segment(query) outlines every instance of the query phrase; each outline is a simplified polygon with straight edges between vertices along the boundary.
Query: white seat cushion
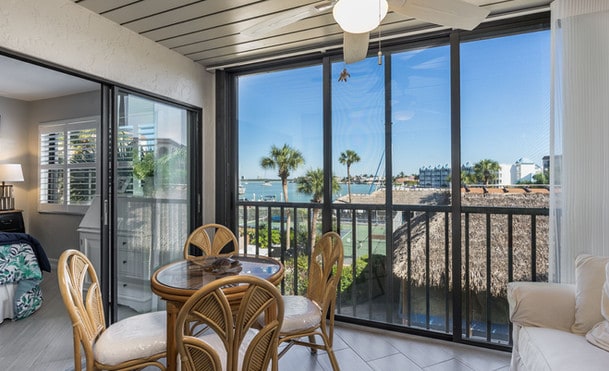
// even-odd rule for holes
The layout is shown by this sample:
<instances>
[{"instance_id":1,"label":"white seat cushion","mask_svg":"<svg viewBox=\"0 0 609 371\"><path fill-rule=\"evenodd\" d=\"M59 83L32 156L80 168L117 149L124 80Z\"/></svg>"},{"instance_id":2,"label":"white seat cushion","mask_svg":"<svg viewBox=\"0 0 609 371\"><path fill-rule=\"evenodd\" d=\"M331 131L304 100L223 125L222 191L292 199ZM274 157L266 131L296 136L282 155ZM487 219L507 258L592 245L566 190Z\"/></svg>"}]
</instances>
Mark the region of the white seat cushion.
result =
<instances>
[{"instance_id":1,"label":"white seat cushion","mask_svg":"<svg viewBox=\"0 0 609 371\"><path fill-rule=\"evenodd\" d=\"M316 327L321 323L321 309L316 303L303 296L291 296L287 295L283 296L284 306L284 318L281 332L287 334L288 334Z\"/></svg>"},{"instance_id":2,"label":"white seat cushion","mask_svg":"<svg viewBox=\"0 0 609 371\"><path fill-rule=\"evenodd\" d=\"M157 312L145 313L127 318L113 324L104 331L94 345L94 352L95 358L98 362L109 365L115 365L131 359L148 357L166 351L166 311L159 311Z\"/></svg>"},{"instance_id":3,"label":"white seat cushion","mask_svg":"<svg viewBox=\"0 0 609 371\"><path fill-rule=\"evenodd\" d=\"M521 327L517 341L523 369L539 371L548 370L556 371L561 370L579 370L594 371L607 370L609 363L609 352L588 343L584 336L564 331L546 328L530 327Z\"/></svg>"}]
</instances>

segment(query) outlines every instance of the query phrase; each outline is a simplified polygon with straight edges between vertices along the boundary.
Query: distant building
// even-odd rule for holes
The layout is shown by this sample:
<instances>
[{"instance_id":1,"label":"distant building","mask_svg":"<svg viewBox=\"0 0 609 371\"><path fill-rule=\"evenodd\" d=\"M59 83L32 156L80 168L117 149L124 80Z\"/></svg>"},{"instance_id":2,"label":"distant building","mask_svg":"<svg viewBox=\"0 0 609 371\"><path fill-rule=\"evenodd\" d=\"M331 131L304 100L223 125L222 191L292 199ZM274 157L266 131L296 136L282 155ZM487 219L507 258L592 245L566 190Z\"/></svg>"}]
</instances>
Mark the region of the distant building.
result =
<instances>
[{"instance_id":1,"label":"distant building","mask_svg":"<svg viewBox=\"0 0 609 371\"><path fill-rule=\"evenodd\" d=\"M549 169L549 156L544 156L543 169L532 161L526 158L520 158L513 164L500 164L500 168L496 175L495 179L489 182L489 185L494 185L505 186L517 184L523 182L533 181L534 175L541 173L545 168ZM442 165L421 167L419 170L419 187L430 188L445 188L450 186L450 182L451 170L448 164ZM474 167L471 163L467 162L461 166L461 174L474 174Z\"/></svg>"},{"instance_id":2,"label":"distant building","mask_svg":"<svg viewBox=\"0 0 609 371\"><path fill-rule=\"evenodd\" d=\"M427 188L444 188L449 187L450 183L450 176L451 172L450 168L448 164L442 165L423 167L419 169L419 186Z\"/></svg>"},{"instance_id":3,"label":"distant building","mask_svg":"<svg viewBox=\"0 0 609 371\"><path fill-rule=\"evenodd\" d=\"M503 186L512 184L512 175L511 177L512 169L513 165L509 164L500 164L500 169L498 173L498 175L496 179L492 184L503 185Z\"/></svg>"},{"instance_id":4,"label":"distant building","mask_svg":"<svg viewBox=\"0 0 609 371\"><path fill-rule=\"evenodd\" d=\"M547 155L542 158L542 170L544 174L549 174L550 164L550 157L551 156Z\"/></svg>"},{"instance_id":5,"label":"distant building","mask_svg":"<svg viewBox=\"0 0 609 371\"><path fill-rule=\"evenodd\" d=\"M542 172L542 168L529 159L525 158L519 158L512 167L511 178L512 184L517 184L521 182L533 182L533 176L537 174Z\"/></svg>"}]
</instances>

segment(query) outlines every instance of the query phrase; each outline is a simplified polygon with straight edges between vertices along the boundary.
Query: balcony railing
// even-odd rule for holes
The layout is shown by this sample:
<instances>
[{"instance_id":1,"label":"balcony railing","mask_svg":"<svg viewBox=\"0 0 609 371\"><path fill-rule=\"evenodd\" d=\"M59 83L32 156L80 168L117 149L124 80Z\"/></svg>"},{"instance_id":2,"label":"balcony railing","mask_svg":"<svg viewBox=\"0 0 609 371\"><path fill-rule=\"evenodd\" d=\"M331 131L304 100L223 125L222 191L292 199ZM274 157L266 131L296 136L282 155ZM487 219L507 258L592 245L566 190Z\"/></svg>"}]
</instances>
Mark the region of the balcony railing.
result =
<instances>
[{"instance_id":1,"label":"balcony railing","mask_svg":"<svg viewBox=\"0 0 609 371\"><path fill-rule=\"evenodd\" d=\"M389 222L384 204L350 204L338 203L332 205L332 226L343 238L345 257L341 286L337 301L337 315L343 317L426 333L436 337L453 337L453 316L460 313L462 330L461 339L507 349L511 344L511 333L507 311L506 290L507 282L515 280L547 280L548 230L548 208L481 207L465 206L461 208L461 225L460 262L453 262L451 206L393 205ZM281 288L284 293L304 293L308 260L312 239L310 231L315 227L317 237L321 236L321 204L239 201L239 232L244 241L242 253L268 255L281 260L287 269ZM461 308L453 308L453 271L455 263L461 266ZM285 239L288 218L290 225L290 244Z\"/></svg>"}]
</instances>

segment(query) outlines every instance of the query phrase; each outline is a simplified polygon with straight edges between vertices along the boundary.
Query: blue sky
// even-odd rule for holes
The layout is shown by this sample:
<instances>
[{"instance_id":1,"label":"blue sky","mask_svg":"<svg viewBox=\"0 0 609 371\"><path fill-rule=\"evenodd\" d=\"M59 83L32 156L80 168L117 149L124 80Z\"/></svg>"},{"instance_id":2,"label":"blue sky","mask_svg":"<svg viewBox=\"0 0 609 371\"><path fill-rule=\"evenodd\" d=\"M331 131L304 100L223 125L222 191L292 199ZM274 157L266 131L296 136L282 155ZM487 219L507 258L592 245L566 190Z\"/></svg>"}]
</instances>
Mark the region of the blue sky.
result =
<instances>
[{"instance_id":1,"label":"blue sky","mask_svg":"<svg viewBox=\"0 0 609 371\"><path fill-rule=\"evenodd\" d=\"M476 162L487 157L509 165L524 156L541 165L541 158L549 153L550 72L550 37L549 30L513 36L463 43L461 49L461 78L462 162ZM308 67L242 76L239 81L239 175L246 178L276 178L276 171L260 169L260 159L268 154L272 144L280 146L286 143L304 153L305 163L293 176L303 175L306 170L322 166L322 67L318 65ZM420 167L450 164L450 83L449 46L433 47L392 54L392 111L393 173L417 173ZM334 63L332 69L333 167L336 175L346 176L346 168L338 163L340 152L350 148L359 154L362 160L352 166L352 174L375 174L380 163L380 175L384 175L384 64L379 66L375 57L354 64ZM344 67L351 75L347 82L336 81Z\"/></svg>"}]
</instances>

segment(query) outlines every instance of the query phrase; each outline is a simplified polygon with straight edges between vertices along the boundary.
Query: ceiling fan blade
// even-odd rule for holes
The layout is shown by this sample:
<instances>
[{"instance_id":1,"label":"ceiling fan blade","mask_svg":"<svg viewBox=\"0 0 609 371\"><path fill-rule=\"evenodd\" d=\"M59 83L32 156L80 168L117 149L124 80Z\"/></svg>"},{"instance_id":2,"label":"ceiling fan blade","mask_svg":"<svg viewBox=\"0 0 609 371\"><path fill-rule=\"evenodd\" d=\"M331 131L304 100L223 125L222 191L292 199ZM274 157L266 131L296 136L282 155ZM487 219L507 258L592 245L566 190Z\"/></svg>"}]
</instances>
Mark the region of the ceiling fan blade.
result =
<instances>
[{"instance_id":1,"label":"ceiling fan blade","mask_svg":"<svg viewBox=\"0 0 609 371\"><path fill-rule=\"evenodd\" d=\"M480 24L488 15L491 11L479 7L475 5L462 0L388 0L390 10L403 15L416 18L425 21L454 28L468 30L472 30Z\"/></svg>"},{"instance_id":2,"label":"ceiling fan blade","mask_svg":"<svg viewBox=\"0 0 609 371\"><path fill-rule=\"evenodd\" d=\"M255 24L241 31L241 34L253 37L257 37L262 36L282 27L292 24L300 20L323 12L331 9L336 1L321 1L316 3L310 4L285 11L279 13L261 22Z\"/></svg>"},{"instance_id":3,"label":"ceiling fan blade","mask_svg":"<svg viewBox=\"0 0 609 371\"><path fill-rule=\"evenodd\" d=\"M357 33L359 34L344 32L343 37L343 54L345 63L349 64L352 63L357 62L366 58L368 50L370 33Z\"/></svg>"}]
</instances>

